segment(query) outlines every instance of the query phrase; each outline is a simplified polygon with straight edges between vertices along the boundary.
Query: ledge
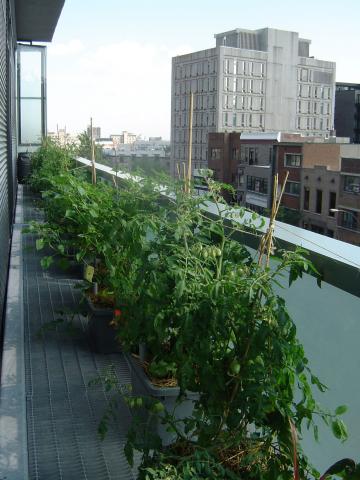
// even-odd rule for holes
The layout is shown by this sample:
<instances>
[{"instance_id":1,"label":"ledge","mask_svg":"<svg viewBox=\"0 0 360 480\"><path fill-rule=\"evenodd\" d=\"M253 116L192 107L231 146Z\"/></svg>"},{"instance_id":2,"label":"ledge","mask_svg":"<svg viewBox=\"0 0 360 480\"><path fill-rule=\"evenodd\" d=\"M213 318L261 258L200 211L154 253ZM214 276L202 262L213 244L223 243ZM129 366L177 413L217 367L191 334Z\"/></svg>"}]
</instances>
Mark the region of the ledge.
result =
<instances>
[{"instance_id":1,"label":"ledge","mask_svg":"<svg viewBox=\"0 0 360 480\"><path fill-rule=\"evenodd\" d=\"M21 232L23 227L22 222L23 217L22 206L22 187L19 186L18 197L19 201L16 210L16 219L14 225L10 261L5 318L3 353L0 392L0 468L1 478L8 480L28 480L26 413L25 376L24 361L24 334L23 311L23 277Z\"/></svg>"}]
</instances>

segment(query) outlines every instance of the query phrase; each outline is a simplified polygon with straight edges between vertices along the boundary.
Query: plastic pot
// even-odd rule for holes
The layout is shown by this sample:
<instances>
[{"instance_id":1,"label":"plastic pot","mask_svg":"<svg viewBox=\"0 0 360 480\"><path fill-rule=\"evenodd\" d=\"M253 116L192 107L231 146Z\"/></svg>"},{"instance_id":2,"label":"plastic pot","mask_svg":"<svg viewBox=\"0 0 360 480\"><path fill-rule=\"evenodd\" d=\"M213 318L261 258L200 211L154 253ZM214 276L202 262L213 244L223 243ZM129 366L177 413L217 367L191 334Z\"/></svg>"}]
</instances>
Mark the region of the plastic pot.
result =
<instances>
[{"instance_id":1,"label":"plastic pot","mask_svg":"<svg viewBox=\"0 0 360 480\"><path fill-rule=\"evenodd\" d=\"M108 354L121 352L121 346L116 336L116 331L110 324L114 317L114 308L100 308L94 305L90 299L86 296L89 318L88 331L90 342L93 348L97 353Z\"/></svg>"},{"instance_id":2,"label":"plastic pot","mask_svg":"<svg viewBox=\"0 0 360 480\"><path fill-rule=\"evenodd\" d=\"M124 354L130 370L132 386L132 391L134 396L149 396L162 403L165 407L166 411L173 414L175 420L180 420L191 416L194 408L194 403L199 397L198 393L191 392L186 392L186 398L181 403L177 401L180 391L180 387L160 387L153 385L145 373L140 361L130 354ZM160 437L164 446L171 444L176 438L175 432L168 432L165 425L162 424L158 417L152 414L146 408L137 408L134 412L140 420L145 434L149 429ZM179 422L177 426L181 431L181 422Z\"/></svg>"}]
</instances>

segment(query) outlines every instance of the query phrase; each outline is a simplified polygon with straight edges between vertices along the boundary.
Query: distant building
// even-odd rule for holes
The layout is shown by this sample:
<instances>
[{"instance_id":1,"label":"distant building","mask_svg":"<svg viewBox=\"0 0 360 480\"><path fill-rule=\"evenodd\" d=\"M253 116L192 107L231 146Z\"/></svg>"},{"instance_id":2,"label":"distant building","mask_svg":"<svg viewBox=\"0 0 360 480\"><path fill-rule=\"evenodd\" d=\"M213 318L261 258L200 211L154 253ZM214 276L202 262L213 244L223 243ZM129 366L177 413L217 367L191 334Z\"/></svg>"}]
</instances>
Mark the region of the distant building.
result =
<instances>
[{"instance_id":1,"label":"distant building","mask_svg":"<svg viewBox=\"0 0 360 480\"><path fill-rule=\"evenodd\" d=\"M360 145L349 145L341 151L341 162L340 181L338 202L336 207L339 212L336 212L338 229L338 233L337 238L344 241L360 246Z\"/></svg>"},{"instance_id":2,"label":"distant building","mask_svg":"<svg viewBox=\"0 0 360 480\"><path fill-rule=\"evenodd\" d=\"M114 144L112 138L100 137L95 140L96 145L100 146L104 149L110 149L114 148Z\"/></svg>"},{"instance_id":3,"label":"distant building","mask_svg":"<svg viewBox=\"0 0 360 480\"><path fill-rule=\"evenodd\" d=\"M239 29L215 35L217 47L172 58L171 152L174 173L177 163L187 162L189 139L188 135L190 93L194 94L192 163L194 169L206 167L208 155L208 134L212 132L262 132L296 132L312 136L328 136L333 131L335 83L335 63L314 59L309 52L310 40L300 39L298 33L267 28L259 30L247 30Z\"/></svg>"},{"instance_id":4,"label":"distant building","mask_svg":"<svg viewBox=\"0 0 360 480\"><path fill-rule=\"evenodd\" d=\"M124 131L120 134L113 134L109 136L112 140L115 146L122 145L133 144L137 139L137 135L126 131Z\"/></svg>"},{"instance_id":5,"label":"distant building","mask_svg":"<svg viewBox=\"0 0 360 480\"><path fill-rule=\"evenodd\" d=\"M101 127L92 127L92 130L93 140L99 140L97 139L101 138ZM88 126L87 129L87 133L90 138L91 136L91 126Z\"/></svg>"},{"instance_id":6,"label":"distant building","mask_svg":"<svg viewBox=\"0 0 360 480\"><path fill-rule=\"evenodd\" d=\"M360 246L360 145L349 144L349 138L331 137L325 139L321 137L308 137L297 134L275 133L248 133L240 134L234 133L209 133L209 167L213 170L215 179L232 185L236 191L236 199L239 204L261 214L267 214L271 208L273 197L273 174L278 173L280 186L284 183L288 171L288 177L281 203L283 208L280 213L278 219L310 230L314 232L336 238ZM232 201L235 199L226 195L227 200Z\"/></svg>"},{"instance_id":7,"label":"distant building","mask_svg":"<svg viewBox=\"0 0 360 480\"><path fill-rule=\"evenodd\" d=\"M63 146L71 144L77 144L79 143L78 136L70 133L66 130L66 126L63 128L57 128L57 132L48 132L47 135L50 138L54 140Z\"/></svg>"},{"instance_id":8,"label":"distant building","mask_svg":"<svg viewBox=\"0 0 360 480\"><path fill-rule=\"evenodd\" d=\"M134 142L125 144L119 143L115 143L115 135L110 135L110 139L112 143L108 145L103 145L103 152L108 161L115 167L121 169L132 170L139 168L148 171L163 171L170 175L170 142L164 140L160 137L152 137L148 141L138 139Z\"/></svg>"},{"instance_id":9,"label":"distant building","mask_svg":"<svg viewBox=\"0 0 360 480\"><path fill-rule=\"evenodd\" d=\"M336 135L344 137L349 137L353 143L360 143L360 84L344 83L336 83L335 106L335 125Z\"/></svg>"}]
</instances>

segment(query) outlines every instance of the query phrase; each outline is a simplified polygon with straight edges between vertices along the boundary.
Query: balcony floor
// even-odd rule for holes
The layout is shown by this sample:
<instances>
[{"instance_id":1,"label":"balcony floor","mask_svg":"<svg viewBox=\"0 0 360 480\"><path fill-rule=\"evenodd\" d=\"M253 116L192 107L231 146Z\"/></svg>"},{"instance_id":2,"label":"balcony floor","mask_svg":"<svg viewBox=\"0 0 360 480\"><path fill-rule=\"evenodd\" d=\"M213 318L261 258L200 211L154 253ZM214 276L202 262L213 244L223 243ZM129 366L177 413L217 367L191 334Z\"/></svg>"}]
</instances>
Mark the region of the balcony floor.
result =
<instances>
[{"instance_id":1,"label":"balcony floor","mask_svg":"<svg viewBox=\"0 0 360 480\"><path fill-rule=\"evenodd\" d=\"M30 234L22 234L23 273L23 295L24 315L26 414L29 478L36 480L58 479L71 480L133 479L133 474L124 456L123 449L126 433L132 416L124 403L119 409L119 422L111 426L104 440L100 439L97 429L109 399L102 385L89 386L89 382L97 378L107 368L112 366L120 384L130 384L130 376L124 356L120 354L103 355L94 353L91 349L87 337L87 318L78 313L81 295L74 287L78 282L77 277L53 267L45 272L39 264L43 253L35 251L35 237ZM23 200L23 220L25 224L34 219L41 219L41 212L36 209L32 195L25 188L23 198L19 193L19 201ZM59 318L67 320L59 323L52 329L46 328ZM74 327L69 330L69 324Z\"/></svg>"}]
</instances>

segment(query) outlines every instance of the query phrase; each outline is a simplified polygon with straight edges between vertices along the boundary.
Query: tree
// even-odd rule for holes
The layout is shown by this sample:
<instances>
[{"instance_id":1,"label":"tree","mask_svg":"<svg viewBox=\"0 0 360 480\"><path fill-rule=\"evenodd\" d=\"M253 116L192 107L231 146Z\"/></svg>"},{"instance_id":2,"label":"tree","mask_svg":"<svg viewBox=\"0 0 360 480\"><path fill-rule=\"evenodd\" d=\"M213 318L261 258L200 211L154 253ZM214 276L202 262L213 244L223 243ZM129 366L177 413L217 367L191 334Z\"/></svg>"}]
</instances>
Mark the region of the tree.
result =
<instances>
[{"instance_id":1,"label":"tree","mask_svg":"<svg viewBox=\"0 0 360 480\"><path fill-rule=\"evenodd\" d=\"M80 142L80 144L78 148L78 152L77 152L80 157L85 157L83 158L91 159L92 154L91 143L91 139L87 132L85 131L78 135L78 138ZM103 160L103 154L101 146L95 144L94 148L95 156L95 161L100 162Z\"/></svg>"}]
</instances>

